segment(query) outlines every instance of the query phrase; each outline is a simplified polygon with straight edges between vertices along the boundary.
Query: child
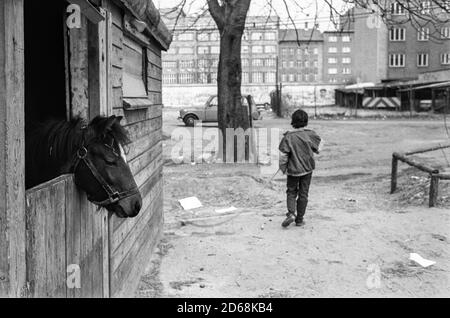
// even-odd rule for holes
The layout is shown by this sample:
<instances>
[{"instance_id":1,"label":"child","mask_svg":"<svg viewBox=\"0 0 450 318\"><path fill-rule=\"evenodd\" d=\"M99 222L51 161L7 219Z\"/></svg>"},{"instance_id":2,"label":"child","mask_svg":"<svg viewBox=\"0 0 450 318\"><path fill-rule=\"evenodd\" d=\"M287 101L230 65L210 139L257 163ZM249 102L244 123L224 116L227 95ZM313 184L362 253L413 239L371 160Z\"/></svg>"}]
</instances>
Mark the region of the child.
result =
<instances>
[{"instance_id":1,"label":"child","mask_svg":"<svg viewBox=\"0 0 450 318\"><path fill-rule=\"evenodd\" d=\"M306 112L302 110L298 110L293 113L291 125L293 126L294 130L285 133L279 147L281 153L279 164L280 170L287 175L287 218L283 221L282 226L287 228L294 220L297 226L301 226L304 224L303 219L308 201L308 194L313 171L315 167L314 153L318 154L321 138L313 131L305 128L308 124L308 116Z\"/></svg>"}]
</instances>

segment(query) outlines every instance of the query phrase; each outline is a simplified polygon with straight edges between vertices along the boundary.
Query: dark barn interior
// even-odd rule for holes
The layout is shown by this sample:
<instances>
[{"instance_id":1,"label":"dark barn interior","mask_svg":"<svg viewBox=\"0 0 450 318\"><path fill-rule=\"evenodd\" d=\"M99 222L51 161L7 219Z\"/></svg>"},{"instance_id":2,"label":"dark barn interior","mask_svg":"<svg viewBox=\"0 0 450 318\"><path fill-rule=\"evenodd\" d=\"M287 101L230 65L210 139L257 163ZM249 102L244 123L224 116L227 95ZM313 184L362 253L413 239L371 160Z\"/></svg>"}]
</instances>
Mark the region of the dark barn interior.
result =
<instances>
[{"instance_id":1,"label":"dark barn interior","mask_svg":"<svg viewBox=\"0 0 450 318\"><path fill-rule=\"evenodd\" d=\"M62 119L66 118L66 83L64 45L64 19L65 15L64 10L67 5L65 1L46 1L26 0L24 3L25 29L24 33L25 37L25 98L26 130L32 122L41 121L51 118Z\"/></svg>"}]
</instances>

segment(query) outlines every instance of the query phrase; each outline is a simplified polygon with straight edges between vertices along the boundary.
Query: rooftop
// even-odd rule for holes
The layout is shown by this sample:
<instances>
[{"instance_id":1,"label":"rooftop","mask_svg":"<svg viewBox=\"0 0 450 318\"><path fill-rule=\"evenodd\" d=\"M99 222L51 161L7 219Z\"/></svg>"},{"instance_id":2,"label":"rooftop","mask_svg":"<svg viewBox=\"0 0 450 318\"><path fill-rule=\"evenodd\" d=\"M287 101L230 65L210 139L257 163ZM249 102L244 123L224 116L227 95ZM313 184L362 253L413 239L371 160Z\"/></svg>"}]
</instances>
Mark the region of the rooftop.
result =
<instances>
[{"instance_id":1,"label":"rooftop","mask_svg":"<svg viewBox=\"0 0 450 318\"><path fill-rule=\"evenodd\" d=\"M299 41L302 42L323 41L323 35L318 29L312 28L314 29L307 29L309 30L303 29L280 29L279 32L279 41L282 42L295 42Z\"/></svg>"}]
</instances>

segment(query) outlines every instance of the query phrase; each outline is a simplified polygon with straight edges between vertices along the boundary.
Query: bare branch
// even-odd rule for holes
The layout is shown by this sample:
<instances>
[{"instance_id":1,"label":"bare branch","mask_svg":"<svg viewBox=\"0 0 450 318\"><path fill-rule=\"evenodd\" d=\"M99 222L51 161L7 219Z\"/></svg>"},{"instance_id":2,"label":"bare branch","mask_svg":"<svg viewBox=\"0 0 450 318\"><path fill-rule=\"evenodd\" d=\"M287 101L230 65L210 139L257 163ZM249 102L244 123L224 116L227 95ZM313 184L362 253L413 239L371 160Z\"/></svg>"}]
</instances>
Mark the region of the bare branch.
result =
<instances>
[{"instance_id":1,"label":"bare branch","mask_svg":"<svg viewBox=\"0 0 450 318\"><path fill-rule=\"evenodd\" d=\"M225 9L219 4L218 0L207 0L209 11L211 15L215 21L219 29L223 29L225 22Z\"/></svg>"}]
</instances>

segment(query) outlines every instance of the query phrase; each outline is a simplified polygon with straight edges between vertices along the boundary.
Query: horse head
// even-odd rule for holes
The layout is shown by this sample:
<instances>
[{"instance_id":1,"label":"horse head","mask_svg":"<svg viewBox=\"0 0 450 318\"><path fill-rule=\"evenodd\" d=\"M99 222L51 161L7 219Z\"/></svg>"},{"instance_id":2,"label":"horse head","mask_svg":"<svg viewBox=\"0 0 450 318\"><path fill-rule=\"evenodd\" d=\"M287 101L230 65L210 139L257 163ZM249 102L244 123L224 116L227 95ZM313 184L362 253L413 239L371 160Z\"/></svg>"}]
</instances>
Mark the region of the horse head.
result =
<instances>
[{"instance_id":1,"label":"horse head","mask_svg":"<svg viewBox=\"0 0 450 318\"><path fill-rule=\"evenodd\" d=\"M99 206L104 208L122 218L131 217L135 217L140 211L142 204L142 199L126 158L123 147L129 142L125 129L120 124L122 117L110 116L112 117L105 117L97 116L87 125L81 125L81 142L78 143L71 169L74 174L75 184L87 193L88 200Z\"/></svg>"}]
</instances>

